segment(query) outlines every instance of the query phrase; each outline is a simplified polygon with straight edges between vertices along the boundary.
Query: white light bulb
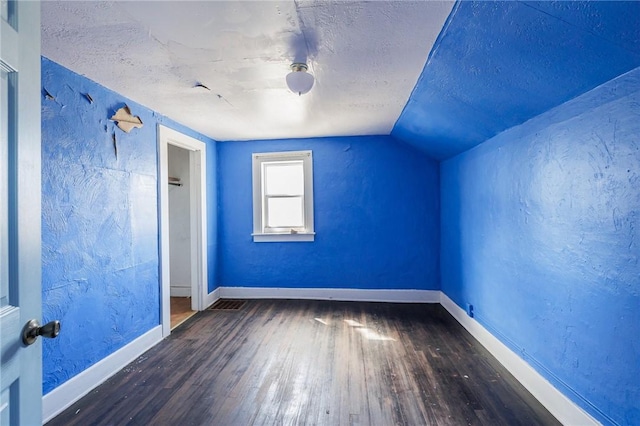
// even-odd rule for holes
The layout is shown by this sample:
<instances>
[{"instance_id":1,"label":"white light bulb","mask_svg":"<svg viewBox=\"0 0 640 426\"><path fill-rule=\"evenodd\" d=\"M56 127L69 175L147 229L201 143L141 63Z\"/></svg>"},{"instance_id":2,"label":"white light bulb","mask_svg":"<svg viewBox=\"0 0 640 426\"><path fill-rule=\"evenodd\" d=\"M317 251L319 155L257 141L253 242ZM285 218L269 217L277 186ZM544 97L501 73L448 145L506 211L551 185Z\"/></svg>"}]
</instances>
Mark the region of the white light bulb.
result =
<instances>
[{"instance_id":1,"label":"white light bulb","mask_svg":"<svg viewBox=\"0 0 640 426\"><path fill-rule=\"evenodd\" d=\"M312 74L307 73L307 64L295 63L291 65L292 71L286 77L286 81L287 85L291 91L299 95L305 94L310 91L313 86L314 82L314 78Z\"/></svg>"}]
</instances>

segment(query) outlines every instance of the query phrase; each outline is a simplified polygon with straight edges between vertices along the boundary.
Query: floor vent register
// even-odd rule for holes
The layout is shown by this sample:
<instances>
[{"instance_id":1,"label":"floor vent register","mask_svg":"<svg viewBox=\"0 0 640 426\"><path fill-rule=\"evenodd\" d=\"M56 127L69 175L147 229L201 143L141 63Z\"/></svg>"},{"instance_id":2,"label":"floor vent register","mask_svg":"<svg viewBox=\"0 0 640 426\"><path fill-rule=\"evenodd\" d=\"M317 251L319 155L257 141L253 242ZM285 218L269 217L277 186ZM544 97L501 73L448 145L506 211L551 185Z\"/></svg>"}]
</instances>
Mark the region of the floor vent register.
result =
<instances>
[{"instance_id":1,"label":"floor vent register","mask_svg":"<svg viewBox=\"0 0 640 426\"><path fill-rule=\"evenodd\" d=\"M224 299L218 299L212 306L207 309L210 310L240 310L246 304L246 300Z\"/></svg>"}]
</instances>

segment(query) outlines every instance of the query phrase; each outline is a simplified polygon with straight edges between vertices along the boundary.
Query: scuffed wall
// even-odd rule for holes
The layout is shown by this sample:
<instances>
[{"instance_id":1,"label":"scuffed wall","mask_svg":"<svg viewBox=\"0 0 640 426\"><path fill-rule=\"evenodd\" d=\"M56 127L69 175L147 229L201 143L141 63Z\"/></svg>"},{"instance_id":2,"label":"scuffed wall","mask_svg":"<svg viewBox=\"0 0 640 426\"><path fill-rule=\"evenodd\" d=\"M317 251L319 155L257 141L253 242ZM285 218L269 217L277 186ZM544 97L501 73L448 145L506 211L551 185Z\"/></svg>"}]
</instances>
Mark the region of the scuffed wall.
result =
<instances>
[{"instance_id":1,"label":"scuffed wall","mask_svg":"<svg viewBox=\"0 0 640 426\"><path fill-rule=\"evenodd\" d=\"M640 425L640 338L640 123L640 67L522 125L509 130L470 151L441 163L442 225L441 256L442 290L460 306L473 305L476 319L529 363L566 395L604 424Z\"/></svg>"},{"instance_id":2,"label":"scuffed wall","mask_svg":"<svg viewBox=\"0 0 640 426\"><path fill-rule=\"evenodd\" d=\"M438 289L439 212L438 164L419 152L386 136L305 139L270 141L218 143L220 195L220 258L221 286L308 288L405 289ZM315 242L256 243L252 242L252 152L313 150Z\"/></svg>"},{"instance_id":3,"label":"scuffed wall","mask_svg":"<svg viewBox=\"0 0 640 426\"><path fill-rule=\"evenodd\" d=\"M215 143L47 59L42 58L42 204L43 320L60 319L62 326L59 338L43 342L43 390L45 394L159 324L160 307L158 201L157 172L158 164L156 131L157 123L163 123L206 142L214 153L207 176L215 187ZM143 127L124 134L109 118L125 103L144 123ZM209 236L215 241L217 220L214 199L208 201L211 211L209 221Z\"/></svg>"}]
</instances>

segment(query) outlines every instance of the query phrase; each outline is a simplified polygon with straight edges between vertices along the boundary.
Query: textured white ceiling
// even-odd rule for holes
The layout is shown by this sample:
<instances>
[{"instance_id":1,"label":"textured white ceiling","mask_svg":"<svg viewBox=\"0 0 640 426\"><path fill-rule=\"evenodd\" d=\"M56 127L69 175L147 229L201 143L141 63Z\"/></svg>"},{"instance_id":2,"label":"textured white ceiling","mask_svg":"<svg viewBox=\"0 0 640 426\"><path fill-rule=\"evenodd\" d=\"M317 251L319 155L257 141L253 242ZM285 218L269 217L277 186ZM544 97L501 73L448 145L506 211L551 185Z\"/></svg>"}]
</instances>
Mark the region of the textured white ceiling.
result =
<instances>
[{"instance_id":1,"label":"textured white ceiling","mask_svg":"<svg viewBox=\"0 0 640 426\"><path fill-rule=\"evenodd\" d=\"M373 2L300 0L296 1L215 1L195 2L173 1L114 1L108 2L42 1L42 54L74 71L216 140L242 140L349 135L389 134L416 83L432 47L452 7L452 2L377 1ZM298 96L286 89L285 78L293 61L306 61L317 82L309 94ZM197 82L211 89L197 88Z\"/></svg>"}]
</instances>

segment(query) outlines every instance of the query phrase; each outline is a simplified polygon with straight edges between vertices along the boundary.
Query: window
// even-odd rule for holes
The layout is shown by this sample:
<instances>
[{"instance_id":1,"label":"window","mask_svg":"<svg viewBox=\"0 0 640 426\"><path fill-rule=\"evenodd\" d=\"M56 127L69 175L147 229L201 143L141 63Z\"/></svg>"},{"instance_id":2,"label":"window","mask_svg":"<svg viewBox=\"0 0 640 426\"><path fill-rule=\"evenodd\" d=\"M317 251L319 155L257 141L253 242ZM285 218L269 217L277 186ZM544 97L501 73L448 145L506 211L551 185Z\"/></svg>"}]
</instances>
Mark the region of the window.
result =
<instances>
[{"instance_id":1,"label":"window","mask_svg":"<svg viewBox=\"0 0 640 426\"><path fill-rule=\"evenodd\" d=\"M293 151L291 152L253 153L253 238L255 242L314 241L312 153L312 151Z\"/></svg>"}]
</instances>

